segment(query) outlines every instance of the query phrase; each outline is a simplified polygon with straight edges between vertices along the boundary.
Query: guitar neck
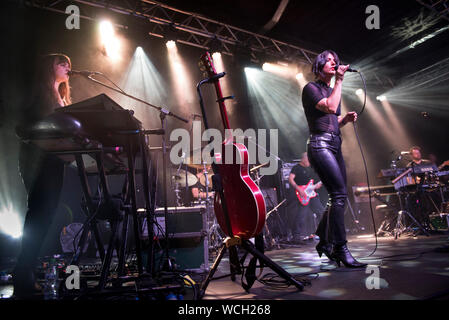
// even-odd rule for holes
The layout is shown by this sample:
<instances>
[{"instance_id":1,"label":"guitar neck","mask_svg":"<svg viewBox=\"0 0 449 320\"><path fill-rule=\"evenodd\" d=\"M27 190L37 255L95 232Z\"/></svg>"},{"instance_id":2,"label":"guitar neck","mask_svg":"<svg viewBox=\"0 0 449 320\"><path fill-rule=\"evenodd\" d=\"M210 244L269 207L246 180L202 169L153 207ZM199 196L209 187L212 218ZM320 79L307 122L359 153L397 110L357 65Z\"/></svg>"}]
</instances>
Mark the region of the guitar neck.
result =
<instances>
[{"instance_id":1,"label":"guitar neck","mask_svg":"<svg viewBox=\"0 0 449 320\"><path fill-rule=\"evenodd\" d=\"M224 128L225 129L230 129L230 125L227 113L226 106L223 100L223 96L219 79L218 79L214 81L215 90L218 98L217 101L218 103L220 108L220 112Z\"/></svg>"},{"instance_id":2,"label":"guitar neck","mask_svg":"<svg viewBox=\"0 0 449 320\"><path fill-rule=\"evenodd\" d=\"M226 129L230 129L230 125L228 116L225 103L224 102L222 91L220 84L220 80L218 78L213 81L215 89L221 117L224 129L225 129L225 142L233 137L228 135L230 135L229 130L226 134ZM202 63L206 66L207 70L207 75L210 77L216 76L217 73L213 64L213 60L208 51L201 58Z\"/></svg>"}]
</instances>

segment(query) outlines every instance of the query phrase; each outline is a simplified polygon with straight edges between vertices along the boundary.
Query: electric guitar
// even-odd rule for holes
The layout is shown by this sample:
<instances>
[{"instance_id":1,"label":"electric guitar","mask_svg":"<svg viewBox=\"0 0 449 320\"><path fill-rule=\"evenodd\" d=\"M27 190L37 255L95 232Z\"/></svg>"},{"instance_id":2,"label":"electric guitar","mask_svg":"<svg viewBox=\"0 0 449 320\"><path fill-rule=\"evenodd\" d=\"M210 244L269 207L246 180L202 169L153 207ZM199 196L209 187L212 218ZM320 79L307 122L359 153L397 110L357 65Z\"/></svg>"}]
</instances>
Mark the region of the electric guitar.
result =
<instances>
[{"instance_id":1,"label":"electric guitar","mask_svg":"<svg viewBox=\"0 0 449 320\"><path fill-rule=\"evenodd\" d=\"M303 199L300 194L296 189L296 194L300 203L304 206L307 206L309 203L311 198L317 197L317 193L314 191L322 185L321 181L316 184L314 184L314 180L312 179L305 185L297 186L301 189L306 193L306 195Z\"/></svg>"},{"instance_id":2,"label":"electric guitar","mask_svg":"<svg viewBox=\"0 0 449 320\"><path fill-rule=\"evenodd\" d=\"M219 192L215 192L214 201L215 214L218 222L224 233L228 236L237 236L244 240L250 239L260 233L265 223L266 215L266 207L263 195L256 183L252 180L249 174L249 155L245 144L235 143L233 137L229 134L230 130L225 130L226 135L222 145L222 152L214 155L216 168L221 177L221 183L223 190L223 200ZM217 97L217 100L224 129L230 129L228 117L220 85L219 78L215 77L213 81ZM206 74L209 79L217 75L213 61L208 51L201 57L200 61ZM226 153L232 153L232 163L227 163ZM228 225L226 214L223 209L223 201L226 201L227 212L229 221Z\"/></svg>"}]
</instances>

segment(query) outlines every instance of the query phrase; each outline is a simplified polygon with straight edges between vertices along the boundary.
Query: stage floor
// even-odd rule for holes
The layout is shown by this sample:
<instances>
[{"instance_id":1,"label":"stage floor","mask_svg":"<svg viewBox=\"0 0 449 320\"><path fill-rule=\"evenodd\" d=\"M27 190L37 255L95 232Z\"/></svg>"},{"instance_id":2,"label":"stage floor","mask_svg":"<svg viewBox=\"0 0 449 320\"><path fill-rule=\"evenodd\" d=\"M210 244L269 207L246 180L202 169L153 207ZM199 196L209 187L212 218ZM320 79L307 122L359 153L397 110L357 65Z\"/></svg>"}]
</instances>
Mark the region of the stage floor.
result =
<instances>
[{"instance_id":1,"label":"stage floor","mask_svg":"<svg viewBox=\"0 0 449 320\"><path fill-rule=\"evenodd\" d=\"M245 292L240 283L241 276L234 282L227 278L212 281L207 290L204 299L269 299L288 300L321 299L360 300L449 299L449 252L434 252L436 248L449 244L448 235L437 235L412 237L403 235L397 241L392 237L386 237L378 238L378 249L372 256L361 260L369 264L370 272L365 268L356 270L343 267L337 267L326 258L319 258L315 250L316 241L311 241L285 249L268 251L267 255L291 274L311 274L300 278L310 280L310 285L305 287L303 291L299 292L292 285L288 288L274 288L256 281L248 294ZM368 256L375 247L375 237L365 238L358 238L352 235L349 239L348 247L357 259ZM377 268L379 274L378 289L368 289L366 284L377 285L373 278L366 279L373 275ZM228 259L219 266L216 276L222 275L228 272ZM262 274L273 273L270 269L265 268Z\"/></svg>"},{"instance_id":2,"label":"stage floor","mask_svg":"<svg viewBox=\"0 0 449 320\"><path fill-rule=\"evenodd\" d=\"M348 247L355 257L369 264L369 269L350 269L343 267L338 267L324 258L319 258L315 250L316 241L309 241L299 244L285 246L281 249L266 251L267 255L291 274L309 280L310 284L300 292L293 286L287 287L282 284L276 287L256 281L247 294L241 285L241 275L237 275L234 282L228 277L211 280L203 299L208 300L310 300L325 299L348 300L398 300L421 299L449 299L449 252L436 252L435 249L449 245L449 239L447 234L414 237L403 235L397 240L391 237L382 237L378 239L378 249L372 257L364 258L372 252L375 246L375 237L363 238L355 236L349 237ZM215 277L223 276L229 273L228 255L225 255L216 272ZM7 299L12 293L12 284L0 285L0 295ZM274 272L270 269L264 268L262 276ZM199 280L206 276L195 274L193 278ZM378 285L378 288L368 289L367 284L374 286ZM379 277L378 282L373 276L378 272ZM259 275L261 270L257 270L255 275Z\"/></svg>"}]
</instances>

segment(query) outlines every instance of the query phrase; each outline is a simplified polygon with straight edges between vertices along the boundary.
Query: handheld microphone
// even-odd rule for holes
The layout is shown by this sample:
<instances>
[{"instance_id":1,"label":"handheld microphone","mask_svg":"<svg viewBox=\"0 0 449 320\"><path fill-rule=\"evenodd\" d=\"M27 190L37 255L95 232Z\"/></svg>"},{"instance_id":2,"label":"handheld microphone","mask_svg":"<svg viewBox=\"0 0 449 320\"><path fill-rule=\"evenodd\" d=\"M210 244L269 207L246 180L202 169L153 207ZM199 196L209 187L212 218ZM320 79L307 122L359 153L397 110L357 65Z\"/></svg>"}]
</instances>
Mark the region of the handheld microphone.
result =
<instances>
[{"instance_id":1,"label":"handheld microphone","mask_svg":"<svg viewBox=\"0 0 449 320\"><path fill-rule=\"evenodd\" d=\"M95 71L81 70L83 71L72 70L70 72L69 70L67 74L70 76L79 75L84 76L88 76L98 74L102 74L99 72Z\"/></svg>"},{"instance_id":2,"label":"handheld microphone","mask_svg":"<svg viewBox=\"0 0 449 320\"><path fill-rule=\"evenodd\" d=\"M358 70L349 68L345 71L348 72L359 72ZM335 71L337 71L339 67L339 65L336 65L334 68Z\"/></svg>"}]
</instances>

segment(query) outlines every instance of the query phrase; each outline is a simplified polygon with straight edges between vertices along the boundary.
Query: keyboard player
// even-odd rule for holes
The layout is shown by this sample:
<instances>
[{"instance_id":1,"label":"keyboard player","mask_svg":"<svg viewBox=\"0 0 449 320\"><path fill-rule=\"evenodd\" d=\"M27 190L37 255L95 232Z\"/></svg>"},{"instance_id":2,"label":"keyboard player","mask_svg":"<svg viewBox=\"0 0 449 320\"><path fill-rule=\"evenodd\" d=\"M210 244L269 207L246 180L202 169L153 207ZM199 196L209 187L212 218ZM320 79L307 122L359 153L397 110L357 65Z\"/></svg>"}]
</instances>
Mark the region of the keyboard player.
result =
<instances>
[{"instance_id":1,"label":"keyboard player","mask_svg":"<svg viewBox=\"0 0 449 320\"><path fill-rule=\"evenodd\" d=\"M21 250L13 273L14 291L13 296L18 299L31 299L40 288L36 285L34 271L40 250L56 212L63 184L64 172L64 163L55 156L49 155L34 145L22 142L20 147L19 164L19 169L28 197L27 210L24 223ZM27 127L51 114L57 108L65 106L71 103L68 71L72 70L70 58L62 54L48 54L39 61L29 101L23 111L20 127Z\"/></svg>"}]
</instances>

